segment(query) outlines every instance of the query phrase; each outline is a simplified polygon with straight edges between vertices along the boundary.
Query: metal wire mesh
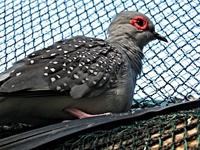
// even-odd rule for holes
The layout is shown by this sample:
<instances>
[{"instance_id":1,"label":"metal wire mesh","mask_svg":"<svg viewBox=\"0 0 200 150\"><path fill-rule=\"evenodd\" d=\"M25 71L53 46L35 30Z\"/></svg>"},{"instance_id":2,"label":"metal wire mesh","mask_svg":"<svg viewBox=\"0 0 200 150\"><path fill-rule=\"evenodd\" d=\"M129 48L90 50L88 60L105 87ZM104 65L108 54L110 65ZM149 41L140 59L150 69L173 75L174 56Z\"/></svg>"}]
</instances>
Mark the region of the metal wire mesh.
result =
<instances>
[{"instance_id":1,"label":"metal wire mesh","mask_svg":"<svg viewBox=\"0 0 200 150\"><path fill-rule=\"evenodd\" d=\"M200 76L200 41L199 37L200 11L199 0L177 1L166 0L160 1L152 1L148 0L144 1L135 0L105 1L97 0L93 1L89 0L61 0L57 1L45 0L17 0L13 1L1 1L0 6L0 73L11 67L14 62L23 58L32 52L48 46L59 40L69 38L76 35L82 35L106 39L106 30L112 18L118 13L125 10L134 10L139 11L147 15L156 25L156 30L167 37L169 42L168 44L155 41L145 47L144 52L145 56L142 75L137 82L134 98L143 102L151 103L153 105L161 105L164 101L176 96L181 97L191 94L195 96L200 94L200 86L199 82Z\"/></svg>"}]
</instances>

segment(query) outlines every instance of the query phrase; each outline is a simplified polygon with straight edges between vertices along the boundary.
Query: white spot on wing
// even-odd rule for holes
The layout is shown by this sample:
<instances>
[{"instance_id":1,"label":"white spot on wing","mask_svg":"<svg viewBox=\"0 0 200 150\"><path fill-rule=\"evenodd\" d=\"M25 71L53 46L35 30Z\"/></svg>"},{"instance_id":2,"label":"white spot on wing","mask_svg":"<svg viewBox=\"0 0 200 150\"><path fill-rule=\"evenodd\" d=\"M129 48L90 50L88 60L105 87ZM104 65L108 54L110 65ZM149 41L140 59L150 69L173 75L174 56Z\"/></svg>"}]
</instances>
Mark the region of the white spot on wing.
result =
<instances>
[{"instance_id":1,"label":"white spot on wing","mask_svg":"<svg viewBox=\"0 0 200 150\"><path fill-rule=\"evenodd\" d=\"M56 80L53 76L51 79L51 82L57 81Z\"/></svg>"},{"instance_id":2,"label":"white spot on wing","mask_svg":"<svg viewBox=\"0 0 200 150\"><path fill-rule=\"evenodd\" d=\"M108 78L105 76L104 75L103 80L106 80Z\"/></svg>"},{"instance_id":3,"label":"white spot on wing","mask_svg":"<svg viewBox=\"0 0 200 150\"><path fill-rule=\"evenodd\" d=\"M58 79L59 78L60 80L61 76L60 75L56 75Z\"/></svg>"},{"instance_id":4,"label":"white spot on wing","mask_svg":"<svg viewBox=\"0 0 200 150\"><path fill-rule=\"evenodd\" d=\"M89 72L92 73L95 71L91 69L90 68Z\"/></svg>"},{"instance_id":5,"label":"white spot on wing","mask_svg":"<svg viewBox=\"0 0 200 150\"><path fill-rule=\"evenodd\" d=\"M16 77L17 76L21 75L21 72L16 73Z\"/></svg>"},{"instance_id":6,"label":"white spot on wing","mask_svg":"<svg viewBox=\"0 0 200 150\"><path fill-rule=\"evenodd\" d=\"M44 73L44 76L48 76L48 73Z\"/></svg>"},{"instance_id":7,"label":"white spot on wing","mask_svg":"<svg viewBox=\"0 0 200 150\"><path fill-rule=\"evenodd\" d=\"M58 64L58 62L54 61L53 64Z\"/></svg>"},{"instance_id":8,"label":"white spot on wing","mask_svg":"<svg viewBox=\"0 0 200 150\"><path fill-rule=\"evenodd\" d=\"M92 73L95 75L96 75L99 73L97 72Z\"/></svg>"},{"instance_id":9,"label":"white spot on wing","mask_svg":"<svg viewBox=\"0 0 200 150\"><path fill-rule=\"evenodd\" d=\"M57 85L56 90L61 90L62 89L59 85L58 87Z\"/></svg>"},{"instance_id":10,"label":"white spot on wing","mask_svg":"<svg viewBox=\"0 0 200 150\"><path fill-rule=\"evenodd\" d=\"M57 53L54 53L50 54L50 56L55 56L56 54Z\"/></svg>"},{"instance_id":11,"label":"white spot on wing","mask_svg":"<svg viewBox=\"0 0 200 150\"><path fill-rule=\"evenodd\" d=\"M79 67L82 67L82 64L79 64Z\"/></svg>"},{"instance_id":12,"label":"white spot on wing","mask_svg":"<svg viewBox=\"0 0 200 150\"><path fill-rule=\"evenodd\" d=\"M34 60L30 60L30 64L34 64Z\"/></svg>"},{"instance_id":13,"label":"white spot on wing","mask_svg":"<svg viewBox=\"0 0 200 150\"><path fill-rule=\"evenodd\" d=\"M83 62L80 63L83 65L85 65L85 63Z\"/></svg>"},{"instance_id":14,"label":"white spot on wing","mask_svg":"<svg viewBox=\"0 0 200 150\"><path fill-rule=\"evenodd\" d=\"M80 47L78 45L74 45L75 49L76 48Z\"/></svg>"},{"instance_id":15,"label":"white spot on wing","mask_svg":"<svg viewBox=\"0 0 200 150\"><path fill-rule=\"evenodd\" d=\"M79 76L76 74L74 74L74 78L77 79L79 79Z\"/></svg>"},{"instance_id":16,"label":"white spot on wing","mask_svg":"<svg viewBox=\"0 0 200 150\"><path fill-rule=\"evenodd\" d=\"M50 68L51 73L52 72L55 72L55 68Z\"/></svg>"}]
</instances>

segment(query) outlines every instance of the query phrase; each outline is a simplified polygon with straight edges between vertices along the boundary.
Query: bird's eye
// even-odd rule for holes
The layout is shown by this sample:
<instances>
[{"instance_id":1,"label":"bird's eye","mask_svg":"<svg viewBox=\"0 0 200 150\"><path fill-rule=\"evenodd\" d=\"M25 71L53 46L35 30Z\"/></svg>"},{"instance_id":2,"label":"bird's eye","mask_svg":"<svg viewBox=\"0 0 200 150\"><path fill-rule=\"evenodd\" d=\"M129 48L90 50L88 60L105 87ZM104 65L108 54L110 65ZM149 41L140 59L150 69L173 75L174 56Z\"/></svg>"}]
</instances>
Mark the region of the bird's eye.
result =
<instances>
[{"instance_id":1,"label":"bird's eye","mask_svg":"<svg viewBox=\"0 0 200 150\"><path fill-rule=\"evenodd\" d=\"M138 19L137 22L138 25L142 27L144 25L144 21L142 19Z\"/></svg>"},{"instance_id":2,"label":"bird's eye","mask_svg":"<svg viewBox=\"0 0 200 150\"><path fill-rule=\"evenodd\" d=\"M138 16L136 17L131 20L130 19L130 23L134 26L139 30L147 30L148 26L148 22L147 19L142 16Z\"/></svg>"}]
</instances>

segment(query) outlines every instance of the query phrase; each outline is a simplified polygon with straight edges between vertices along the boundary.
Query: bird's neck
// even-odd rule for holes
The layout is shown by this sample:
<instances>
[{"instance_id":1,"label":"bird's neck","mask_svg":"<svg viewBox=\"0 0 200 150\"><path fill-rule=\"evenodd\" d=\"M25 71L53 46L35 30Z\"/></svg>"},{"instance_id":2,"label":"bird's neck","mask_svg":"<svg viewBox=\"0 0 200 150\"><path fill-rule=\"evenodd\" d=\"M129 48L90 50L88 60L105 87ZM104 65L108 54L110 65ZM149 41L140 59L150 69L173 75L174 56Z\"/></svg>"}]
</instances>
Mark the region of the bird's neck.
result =
<instances>
[{"instance_id":1,"label":"bird's neck","mask_svg":"<svg viewBox=\"0 0 200 150\"><path fill-rule=\"evenodd\" d=\"M126 54L130 61L133 69L134 69L136 73L140 74L142 69L142 60L144 56L142 52L142 49L137 46L133 40L129 37L127 36L126 38L123 34L123 37L119 36L111 37L108 38L108 41L114 45L118 50L122 51Z\"/></svg>"},{"instance_id":2,"label":"bird's neck","mask_svg":"<svg viewBox=\"0 0 200 150\"><path fill-rule=\"evenodd\" d=\"M148 38L140 38L142 37L140 32L142 31L137 31L136 29L132 27L133 26L128 24L126 25L119 25L115 27L113 27L111 26L108 30L108 41L110 42L114 42L114 43L118 42L118 43L123 45L124 43L129 46L136 47L137 47L141 52L143 48L148 42L145 40Z\"/></svg>"}]
</instances>

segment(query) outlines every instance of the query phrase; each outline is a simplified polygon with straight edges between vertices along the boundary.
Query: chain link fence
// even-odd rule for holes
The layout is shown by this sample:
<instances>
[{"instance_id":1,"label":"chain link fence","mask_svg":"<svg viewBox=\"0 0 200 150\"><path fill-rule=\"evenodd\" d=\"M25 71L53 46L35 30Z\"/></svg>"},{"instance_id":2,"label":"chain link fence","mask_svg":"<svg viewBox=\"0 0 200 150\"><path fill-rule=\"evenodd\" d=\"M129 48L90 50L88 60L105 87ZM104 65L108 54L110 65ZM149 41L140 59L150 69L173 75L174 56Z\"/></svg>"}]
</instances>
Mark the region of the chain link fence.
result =
<instances>
[{"instance_id":1,"label":"chain link fence","mask_svg":"<svg viewBox=\"0 0 200 150\"><path fill-rule=\"evenodd\" d=\"M152 42L144 48L144 52L145 58L143 62L143 71L137 82L134 98L142 104L148 103L154 106L166 104L166 100L172 101L172 97L184 97L188 95L192 95L198 97L200 89L199 78L200 80L200 38L199 34L200 16L200 6L198 0L178 1L167 0L155 1L145 0L147 1L131 0L108 1L94 0L61 0L57 1L47 0L17 0L13 1L1 1L0 6L0 73L11 67L14 62L23 58L32 52L43 48L49 46L58 41L64 39L77 35L82 35L107 39L106 30L113 17L118 13L125 10L132 10L139 11L147 15L156 25L156 31L167 37L169 43L164 43L157 41Z\"/></svg>"}]
</instances>

